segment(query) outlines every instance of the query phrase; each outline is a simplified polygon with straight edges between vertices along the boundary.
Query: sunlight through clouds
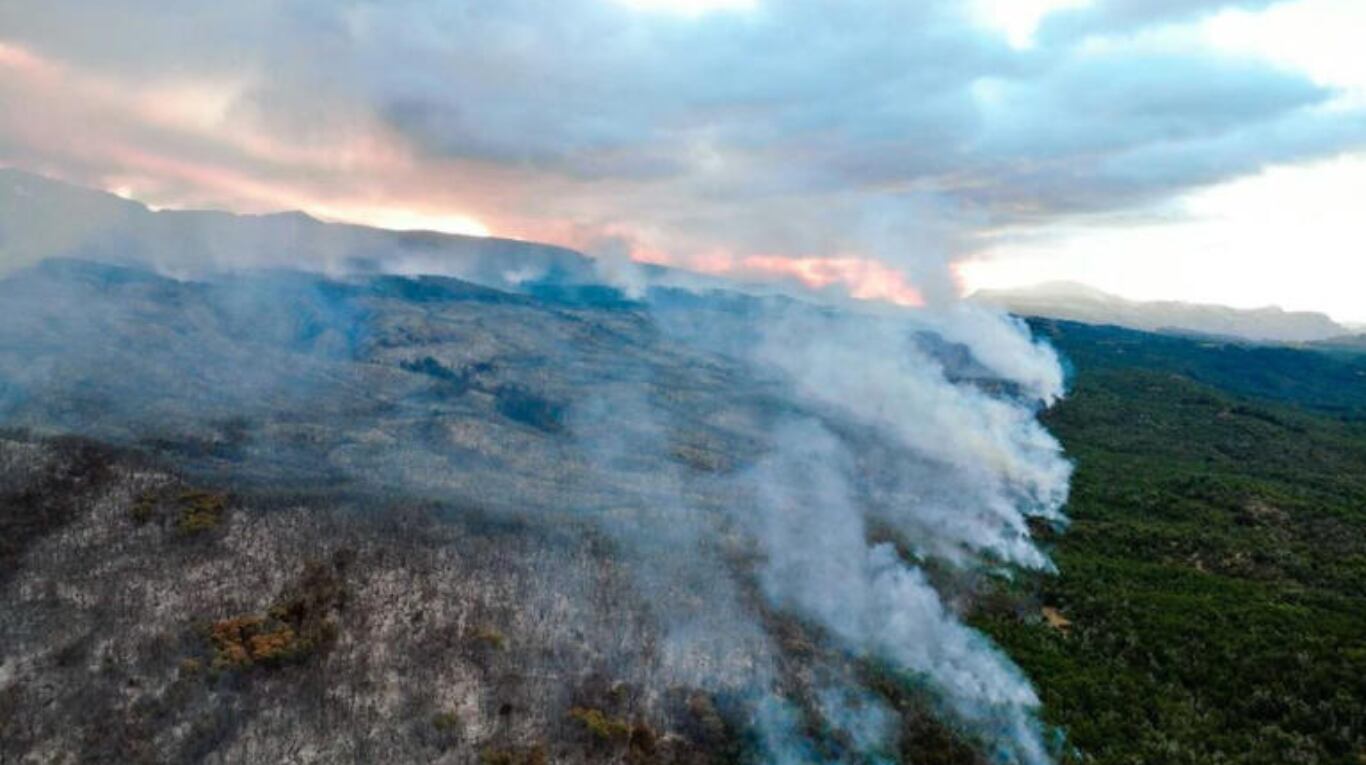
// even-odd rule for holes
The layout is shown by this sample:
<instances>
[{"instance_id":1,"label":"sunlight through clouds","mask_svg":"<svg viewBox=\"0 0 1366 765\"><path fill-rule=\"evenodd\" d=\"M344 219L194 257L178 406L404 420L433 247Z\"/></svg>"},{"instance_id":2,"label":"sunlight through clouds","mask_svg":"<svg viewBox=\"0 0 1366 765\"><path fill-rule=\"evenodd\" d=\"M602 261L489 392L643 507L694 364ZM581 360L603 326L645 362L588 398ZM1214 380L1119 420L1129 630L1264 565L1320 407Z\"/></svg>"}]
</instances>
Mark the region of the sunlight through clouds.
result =
<instances>
[{"instance_id":1,"label":"sunlight through clouds","mask_svg":"<svg viewBox=\"0 0 1366 765\"><path fill-rule=\"evenodd\" d=\"M410 209L378 206L373 207L361 205L341 207L324 205L312 208L311 212L326 220L356 223L397 231L425 231L481 237L490 236L491 232L486 225L471 217L447 213L429 212Z\"/></svg>"},{"instance_id":2,"label":"sunlight through clouds","mask_svg":"<svg viewBox=\"0 0 1366 765\"><path fill-rule=\"evenodd\" d=\"M1366 284L1366 227L1362 223L1361 200L1366 199L1366 153L1303 165L1274 166L1259 174L1190 194L1175 209L1173 219L1133 223L1112 222L1058 226L989 248L978 258L958 264L958 271L968 290L1006 288L1052 281L1080 281L1124 297L1141 300L1171 299L1255 308L1274 304L1292 310L1321 310L1344 322L1366 323L1366 303L1361 296L1361 285Z\"/></svg>"}]
</instances>

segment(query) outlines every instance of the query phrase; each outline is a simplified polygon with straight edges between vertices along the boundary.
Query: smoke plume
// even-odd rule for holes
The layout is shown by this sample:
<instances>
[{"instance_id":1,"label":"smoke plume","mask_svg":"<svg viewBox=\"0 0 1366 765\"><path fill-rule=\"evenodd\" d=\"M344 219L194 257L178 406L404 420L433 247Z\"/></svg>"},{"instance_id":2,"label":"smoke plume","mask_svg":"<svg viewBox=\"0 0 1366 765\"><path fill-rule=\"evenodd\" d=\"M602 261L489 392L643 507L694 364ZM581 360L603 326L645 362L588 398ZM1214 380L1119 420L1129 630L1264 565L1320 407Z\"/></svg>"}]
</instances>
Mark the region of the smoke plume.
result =
<instances>
[{"instance_id":1,"label":"smoke plume","mask_svg":"<svg viewBox=\"0 0 1366 765\"><path fill-rule=\"evenodd\" d=\"M515 243L482 250L465 240L395 235L301 220L159 213L83 196L85 208L119 209L81 241L105 243L93 250L33 229L62 211L59 191L33 226L8 216L0 256L13 271L0 285L11 320L0 332L0 423L74 432L171 451L199 469L268 482L330 480L451 502L547 523L569 517L611 541L659 635L655 661L661 681L726 691L751 699L757 741L771 763L886 759L895 746L894 713L859 674L875 668L923 691L947 722L980 744L995 761L1034 765L1051 761L1035 693L1019 668L959 616L960 604L925 574L930 563L957 571L1049 570L1051 562L1029 537L1030 518L1061 524L1071 468L1035 415L1064 393L1058 358L1016 319L949 301L914 310L717 288L670 272L631 267L623 285L602 284L625 272L610 243L598 265L570 252ZM816 642L801 678L785 671L773 625L790 619ZM470 281L403 275L431 262ZM287 250L316 270L272 270ZM72 256L155 265L117 266L55 258ZM932 252L916 268L936 268Z\"/></svg>"}]
</instances>

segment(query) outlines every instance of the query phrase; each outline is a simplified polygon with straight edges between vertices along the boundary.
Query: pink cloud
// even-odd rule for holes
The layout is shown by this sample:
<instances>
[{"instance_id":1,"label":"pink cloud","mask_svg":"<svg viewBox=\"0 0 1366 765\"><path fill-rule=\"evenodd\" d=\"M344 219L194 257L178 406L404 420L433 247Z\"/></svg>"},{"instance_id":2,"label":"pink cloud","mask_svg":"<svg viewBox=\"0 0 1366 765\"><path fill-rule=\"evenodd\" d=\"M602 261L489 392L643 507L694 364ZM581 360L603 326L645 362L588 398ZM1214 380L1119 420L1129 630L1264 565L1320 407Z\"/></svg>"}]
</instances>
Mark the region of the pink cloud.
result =
<instances>
[{"instance_id":1,"label":"pink cloud","mask_svg":"<svg viewBox=\"0 0 1366 765\"><path fill-rule=\"evenodd\" d=\"M329 219L392 227L417 227L545 241L593 252L605 241L624 241L633 260L743 278L793 280L813 289L842 288L856 298L919 306L922 296L901 272L875 260L855 255L820 257L745 253L699 239L684 243L650 222L616 220L614 206L630 192L609 186L579 187L564 179L487 162L451 160L420 161L405 140L371 119L358 118L312 142L289 138L259 124L236 108L249 82L183 78L139 83L81 69L17 45L0 42L0 90L15 107L0 116L0 128L28 152L17 163L77 182L109 189L159 207L218 207L245 213L299 209Z\"/></svg>"}]
</instances>

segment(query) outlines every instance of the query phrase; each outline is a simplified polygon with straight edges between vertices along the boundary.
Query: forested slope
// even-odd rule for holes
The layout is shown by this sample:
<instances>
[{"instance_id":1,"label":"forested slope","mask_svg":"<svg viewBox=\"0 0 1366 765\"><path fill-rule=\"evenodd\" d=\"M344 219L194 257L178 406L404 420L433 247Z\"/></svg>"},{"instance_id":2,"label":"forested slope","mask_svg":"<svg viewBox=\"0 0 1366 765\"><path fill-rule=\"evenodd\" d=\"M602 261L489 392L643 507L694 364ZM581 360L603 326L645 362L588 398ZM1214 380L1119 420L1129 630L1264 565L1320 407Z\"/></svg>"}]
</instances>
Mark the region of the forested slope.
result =
<instances>
[{"instance_id":1,"label":"forested slope","mask_svg":"<svg viewBox=\"0 0 1366 765\"><path fill-rule=\"evenodd\" d=\"M1366 389L1361 358L1330 357L1313 351L1207 342L1063 322L1036 322L1074 365L1073 391L1046 419L1076 462L1069 530L1050 539L1060 575L1018 583L982 605L977 620L1022 664L1040 690L1048 720L1065 728L1085 763L1360 763L1366 755L1366 423L1360 415ZM1050 619L1029 607L1036 596Z\"/></svg>"}]
</instances>

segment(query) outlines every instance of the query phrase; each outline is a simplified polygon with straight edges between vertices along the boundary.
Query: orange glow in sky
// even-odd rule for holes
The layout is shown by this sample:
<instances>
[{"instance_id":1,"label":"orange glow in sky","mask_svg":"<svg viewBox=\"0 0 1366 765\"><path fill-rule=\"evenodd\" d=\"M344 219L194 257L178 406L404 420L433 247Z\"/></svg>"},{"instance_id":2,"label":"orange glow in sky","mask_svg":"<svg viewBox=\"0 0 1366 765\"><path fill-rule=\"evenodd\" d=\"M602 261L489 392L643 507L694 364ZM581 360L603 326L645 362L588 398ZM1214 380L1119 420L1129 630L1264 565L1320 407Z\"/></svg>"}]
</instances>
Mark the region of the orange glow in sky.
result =
<instances>
[{"instance_id":1,"label":"orange glow in sky","mask_svg":"<svg viewBox=\"0 0 1366 765\"><path fill-rule=\"evenodd\" d=\"M888 302L905 306L924 306L923 296L907 279L904 274L876 260L856 257L805 257L795 258L776 255L748 256L739 260L737 271L765 276L791 277L813 289L823 289L833 285L842 286L856 299Z\"/></svg>"},{"instance_id":2,"label":"orange glow in sky","mask_svg":"<svg viewBox=\"0 0 1366 765\"><path fill-rule=\"evenodd\" d=\"M490 236L490 227L474 216L429 202L398 198L356 199L340 193L336 199L299 184L265 180L243 169L232 159L243 159L288 173L337 171L381 176L411 170L413 164L400 141L371 126L333 142L293 143L231 116L243 83L173 80L135 84L79 70L16 45L0 42L0 93L11 91L37 108L3 115L33 146L45 148L53 154L99 164L111 161L120 169L84 181L158 209L191 206L221 207L240 212L266 212L298 209L320 218L398 230L424 230L476 236ZM175 142L203 143L227 152L223 162L205 162L167 148ZM76 141L64 126L99 123L103 131Z\"/></svg>"},{"instance_id":3,"label":"orange glow in sky","mask_svg":"<svg viewBox=\"0 0 1366 765\"><path fill-rule=\"evenodd\" d=\"M450 179L426 174L399 139L373 126L329 142L295 143L233 117L233 105L244 83L177 80L135 84L80 70L18 46L0 43L0 90L14 90L41 107L25 116L10 116L30 142L60 156L96 163L113 161L120 169L84 181L161 209L190 206L220 207L246 213L297 209L322 219L396 230L423 230L482 237L499 234L582 247L596 235L566 220L505 220L496 226L426 190L450 187ZM902 273L878 261L857 256L791 257L778 254L749 255L716 251L677 253L666 247L632 238L632 259L739 278L788 279L817 290L841 286L852 298L922 306L923 298ZM356 176L395 179L387 192L346 193L345 183L331 189L265 178L242 168L233 158L261 165L282 179L332 170L348 181ZM223 162L209 162L174 150L166 138L212 144L231 153ZM748 2L663 3L640 0L641 9L693 12L748 6ZM58 126L95 122L107 127L99 134L77 143ZM616 225L601 234L630 228Z\"/></svg>"},{"instance_id":4,"label":"orange glow in sky","mask_svg":"<svg viewBox=\"0 0 1366 765\"><path fill-rule=\"evenodd\" d=\"M335 207L323 205L312 207L310 211L320 217L329 220L354 223L386 229L408 231L412 230L429 231L470 236L487 237L491 235L490 229L477 219L463 215L424 211L398 207L372 206L351 206Z\"/></svg>"}]
</instances>

